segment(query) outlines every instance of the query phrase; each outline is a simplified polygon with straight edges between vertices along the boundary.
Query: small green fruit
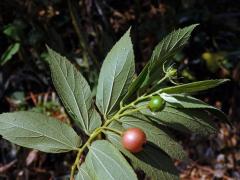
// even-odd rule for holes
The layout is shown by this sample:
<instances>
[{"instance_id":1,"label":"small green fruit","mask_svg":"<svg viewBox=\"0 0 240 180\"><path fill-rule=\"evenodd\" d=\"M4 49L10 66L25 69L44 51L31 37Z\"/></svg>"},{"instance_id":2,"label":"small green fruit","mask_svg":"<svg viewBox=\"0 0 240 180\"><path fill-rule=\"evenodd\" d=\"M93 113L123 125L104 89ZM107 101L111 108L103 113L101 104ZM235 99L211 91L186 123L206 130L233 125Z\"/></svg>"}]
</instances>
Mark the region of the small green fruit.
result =
<instances>
[{"instance_id":1,"label":"small green fruit","mask_svg":"<svg viewBox=\"0 0 240 180\"><path fill-rule=\"evenodd\" d=\"M153 112L161 111L164 107L165 103L165 101L159 96L153 96L150 101L148 105L149 109Z\"/></svg>"}]
</instances>

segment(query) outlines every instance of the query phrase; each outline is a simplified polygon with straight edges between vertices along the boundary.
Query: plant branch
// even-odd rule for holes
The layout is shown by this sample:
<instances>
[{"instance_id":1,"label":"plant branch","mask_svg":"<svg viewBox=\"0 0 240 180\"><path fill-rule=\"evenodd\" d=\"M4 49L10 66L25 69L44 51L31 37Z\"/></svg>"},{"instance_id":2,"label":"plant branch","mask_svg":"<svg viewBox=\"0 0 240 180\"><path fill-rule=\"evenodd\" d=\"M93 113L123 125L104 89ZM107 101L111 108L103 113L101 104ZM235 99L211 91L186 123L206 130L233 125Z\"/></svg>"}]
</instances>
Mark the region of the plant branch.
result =
<instances>
[{"instance_id":1,"label":"plant branch","mask_svg":"<svg viewBox=\"0 0 240 180\"><path fill-rule=\"evenodd\" d=\"M71 171L70 180L74 180L74 174L77 167L80 161L80 158L82 154L86 147L88 147L93 139L95 139L95 137L100 133L98 132L100 128L97 128L91 135L84 145L78 150L78 154L77 154L74 164L72 166Z\"/></svg>"},{"instance_id":2,"label":"plant branch","mask_svg":"<svg viewBox=\"0 0 240 180\"><path fill-rule=\"evenodd\" d=\"M120 106L120 108L118 112L108 120L107 117L105 117L106 119L105 123L100 127L94 130L94 131L90 136L86 142L78 151L78 153L74 163L72 167L71 172L70 180L74 180L74 174L77 167L80 162L80 158L83 152L91 143L97 136L99 134L105 130L103 129L107 130L112 131L118 134L121 134L121 132L119 131L108 127L109 124L115 120L117 120L124 116L131 114L147 107L146 105L135 108L135 105L140 102L144 100L148 99L154 95L158 94L161 92L161 88L160 90L154 92L147 95L145 95L145 94L139 97L131 103L124 106ZM158 84L161 83L168 78L169 78L169 74L166 74L159 82L158 80ZM125 111L131 108L134 108L134 109L127 111ZM121 102L120 104L122 105Z\"/></svg>"}]
</instances>

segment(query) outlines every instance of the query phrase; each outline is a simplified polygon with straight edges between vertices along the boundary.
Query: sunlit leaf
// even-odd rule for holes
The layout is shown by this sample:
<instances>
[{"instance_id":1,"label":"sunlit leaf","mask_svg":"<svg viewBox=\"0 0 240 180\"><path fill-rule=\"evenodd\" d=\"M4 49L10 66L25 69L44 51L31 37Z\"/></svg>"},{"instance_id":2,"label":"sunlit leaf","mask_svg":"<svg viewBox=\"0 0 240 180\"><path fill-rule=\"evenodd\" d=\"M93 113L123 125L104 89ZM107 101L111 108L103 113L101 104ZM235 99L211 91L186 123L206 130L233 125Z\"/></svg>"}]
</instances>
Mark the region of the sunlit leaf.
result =
<instances>
[{"instance_id":1,"label":"sunlit leaf","mask_svg":"<svg viewBox=\"0 0 240 180\"><path fill-rule=\"evenodd\" d=\"M102 66L101 71L99 77L97 91L96 99L96 103L100 111L106 116L110 114L115 111L123 97L127 93L128 87L132 80L135 71L134 58L132 43L130 37L130 28L122 37L113 47L107 55Z\"/></svg>"},{"instance_id":2,"label":"sunlit leaf","mask_svg":"<svg viewBox=\"0 0 240 180\"><path fill-rule=\"evenodd\" d=\"M87 154L86 161L87 166L94 167L90 170L95 172L97 180L104 180L102 179L111 180L116 180L120 179L129 180L137 180L137 177L132 168L128 163L124 157L122 155L112 144L105 140L98 140L93 142L89 148L89 153Z\"/></svg>"},{"instance_id":3,"label":"sunlit leaf","mask_svg":"<svg viewBox=\"0 0 240 180\"><path fill-rule=\"evenodd\" d=\"M87 163L85 163L81 164L81 165L75 178L75 180L95 180L96 178L93 174L94 171L88 168L86 164Z\"/></svg>"},{"instance_id":4,"label":"sunlit leaf","mask_svg":"<svg viewBox=\"0 0 240 180\"><path fill-rule=\"evenodd\" d=\"M146 83L153 82L153 81L158 79L159 80L164 76L163 69L164 64L167 65L170 61L174 60L172 58L176 53L178 51L183 48L183 47L188 41L192 32L194 29L198 24L194 24L184 28L181 28L177 30L172 32L163 39L155 48L153 52L150 60L149 73L149 79L146 80Z\"/></svg>"},{"instance_id":5,"label":"sunlit leaf","mask_svg":"<svg viewBox=\"0 0 240 180\"><path fill-rule=\"evenodd\" d=\"M170 94L174 94L187 93L192 93L206 90L212 88L216 87L230 80L226 79L217 79L215 80L207 80L194 82L180 85L164 88L160 91Z\"/></svg>"},{"instance_id":6,"label":"sunlit leaf","mask_svg":"<svg viewBox=\"0 0 240 180\"><path fill-rule=\"evenodd\" d=\"M100 126L101 122L100 118L91 119L91 117L98 117L93 109L93 105L90 87L85 79L77 69L64 57L52 50L53 49L47 48L50 56L49 62L53 83L55 87L57 92L61 99L68 113L76 123L78 125L88 134L96 127ZM90 113L95 113L93 115ZM91 122L94 121L94 125L93 122Z\"/></svg>"},{"instance_id":7,"label":"sunlit leaf","mask_svg":"<svg viewBox=\"0 0 240 180\"><path fill-rule=\"evenodd\" d=\"M130 101L128 99L132 97L136 91L143 89L149 85L156 80L160 80L164 75L163 70L163 66L167 64L174 59L171 57L173 57L177 51L179 51L188 41L193 30L197 25L198 24L194 24L194 25L189 26L172 32L163 39L155 48L152 54L151 58L149 62L144 68L140 74L134 82L130 85L129 90L125 98L124 99L125 103ZM143 90L141 91L144 92Z\"/></svg>"},{"instance_id":8,"label":"sunlit leaf","mask_svg":"<svg viewBox=\"0 0 240 180\"><path fill-rule=\"evenodd\" d=\"M36 149L45 152L56 153L67 152L72 150L76 150L81 144L81 139L70 126L55 119L47 116L40 113L31 112L27 112L21 111L22 112L5 113L0 115L0 135L2 135L4 139L6 139L13 143L26 147Z\"/></svg>"},{"instance_id":9,"label":"sunlit leaf","mask_svg":"<svg viewBox=\"0 0 240 180\"><path fill-rule=\"evenodd\" d=\"M143 170L147 175L147 176L151 177L151 180L157 180L161 179L166 180L175 180L179 179L178 176L178 172L174 166L174 165L170 157L169 157L162 151L156 147L148 143L145 147L144 145L144 150L139 153L133 154L128 151L122 147L121 142L121 137L118 135L112 132L107 132L107 138L126 156L130 159L135 168L139 168Z\"/></svg>"}]
</instances>

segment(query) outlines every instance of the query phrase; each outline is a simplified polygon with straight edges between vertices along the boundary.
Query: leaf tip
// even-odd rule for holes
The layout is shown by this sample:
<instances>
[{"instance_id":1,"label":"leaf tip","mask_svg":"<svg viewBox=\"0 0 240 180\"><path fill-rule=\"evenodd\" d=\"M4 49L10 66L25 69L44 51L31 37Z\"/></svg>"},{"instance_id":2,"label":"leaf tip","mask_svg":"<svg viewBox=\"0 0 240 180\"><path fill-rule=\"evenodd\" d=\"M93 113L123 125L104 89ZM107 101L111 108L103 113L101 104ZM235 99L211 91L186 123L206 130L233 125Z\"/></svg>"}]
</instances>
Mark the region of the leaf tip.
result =
<instances>
[{"instance_id":1,"label":"leaf tip","mask_svg":"<svg viewBox=\"0 0 240 180\"><path fill-rule=\"evenodd\" d=\"M187 26L180 30L187 30L189 32L189 36L195 28L201 24L197 23L195 24L193 24L189 26Z\"/></svg>"},{"instance_id":2,"label":"leaf tip","mask_svg":"<svg viewBox=\"0 0 240 180\"><path fill-rule=\"evenodd\" d=\"M223 79L223 83L228 82L232 81L229 79Z\"/></svg>"},{"instance_id":3,"label":"leaf tip","mask_svg":"<svg viewBox=\"0 0 240 180\"><path fill-rule=\"evenodd\" d=\"M128 38L131 38L131 30L132 28L131 25L125 33L124 36Z\"/></svg>"},{"instance_id":4,"label":"leaf tip","mask_svg":"<svg viewBox=\"0 0 240 180\"><path fill-rule=\"evenodd\" d=\"M132 27L133 26L130 26L127 31L127 33L129 33L130 35Z\"/></svg>"},{"instance_id":5,"label":"leaf tip","mask_svg":"<svg viewBox=\"0 0 240 180\"><path fill-rule=\"evenodd\" d=\"M190 25L194 27L194 28L200 25L200 23L197 23Z\"/></svg>"},{"instance_id":6,"label":"leaf tip","mask_svg":"<svg viewBox=\"0 0 240 180\"><path fill-rule=\"evenodd\" d=\"M45 46L48 52L52 51L52 50L47 43L46 45L45 43Z\"/></svg>"}]
</instances>

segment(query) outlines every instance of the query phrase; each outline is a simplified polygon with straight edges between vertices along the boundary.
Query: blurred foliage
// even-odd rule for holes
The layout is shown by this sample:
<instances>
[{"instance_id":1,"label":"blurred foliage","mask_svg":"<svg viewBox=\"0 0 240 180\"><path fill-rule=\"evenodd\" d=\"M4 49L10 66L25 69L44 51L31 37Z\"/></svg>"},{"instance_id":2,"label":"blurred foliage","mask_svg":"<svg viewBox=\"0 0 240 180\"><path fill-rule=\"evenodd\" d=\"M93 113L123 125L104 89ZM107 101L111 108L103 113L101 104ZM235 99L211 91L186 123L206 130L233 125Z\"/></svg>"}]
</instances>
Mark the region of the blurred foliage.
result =
<instances>
[{"instance_id":1,"label":"blurred foliage","mask_svg":"<svg viewBox=\"0 0 240 180\"><path fill-rule=\"evenodd\" d=\"M136 69L139 73L143 66L148 60L153 47L171 30L191 24L200 23L187 47L175 56L175 62L179 65L177 81L182 82L215 78L229 78L234 80L225 86L198 96L209 103L221 108L234 120L239 120L240 114L240 60L240 0L231 1L227 0L151 0L132 0L126 1L111 0L0 0L0 112L27 109L32 109L55 116L59 116L68 123L67 117L60 115L64 112L55 97L49 92L53 91L50 79L49 70L45 62L48 57L45 45L47 44L70 59L88 80L92 88L95 89L99 68L107 52L118 38L131 26L132 30L132 36L135 52ZM65 156L57 160L51 156L50 161L53 165L49 168L55 172L54 176L60 176L64 174L67 165L65 159L70 157ZM16 157L18 153L9 151L7 157L0 156L0 164L8 162ZM35 169L35 173L41 174L45 179L50 176L48 172L40 172ZM0 142L1 150L5 152L10 146ZM39 158L37 168L42 167L46 160ZM17 177L16 171L9 177ZM54 171L57 167L64 171ZM36 179L33 173L32 179Z\"/></svg>"}]
</instances>

